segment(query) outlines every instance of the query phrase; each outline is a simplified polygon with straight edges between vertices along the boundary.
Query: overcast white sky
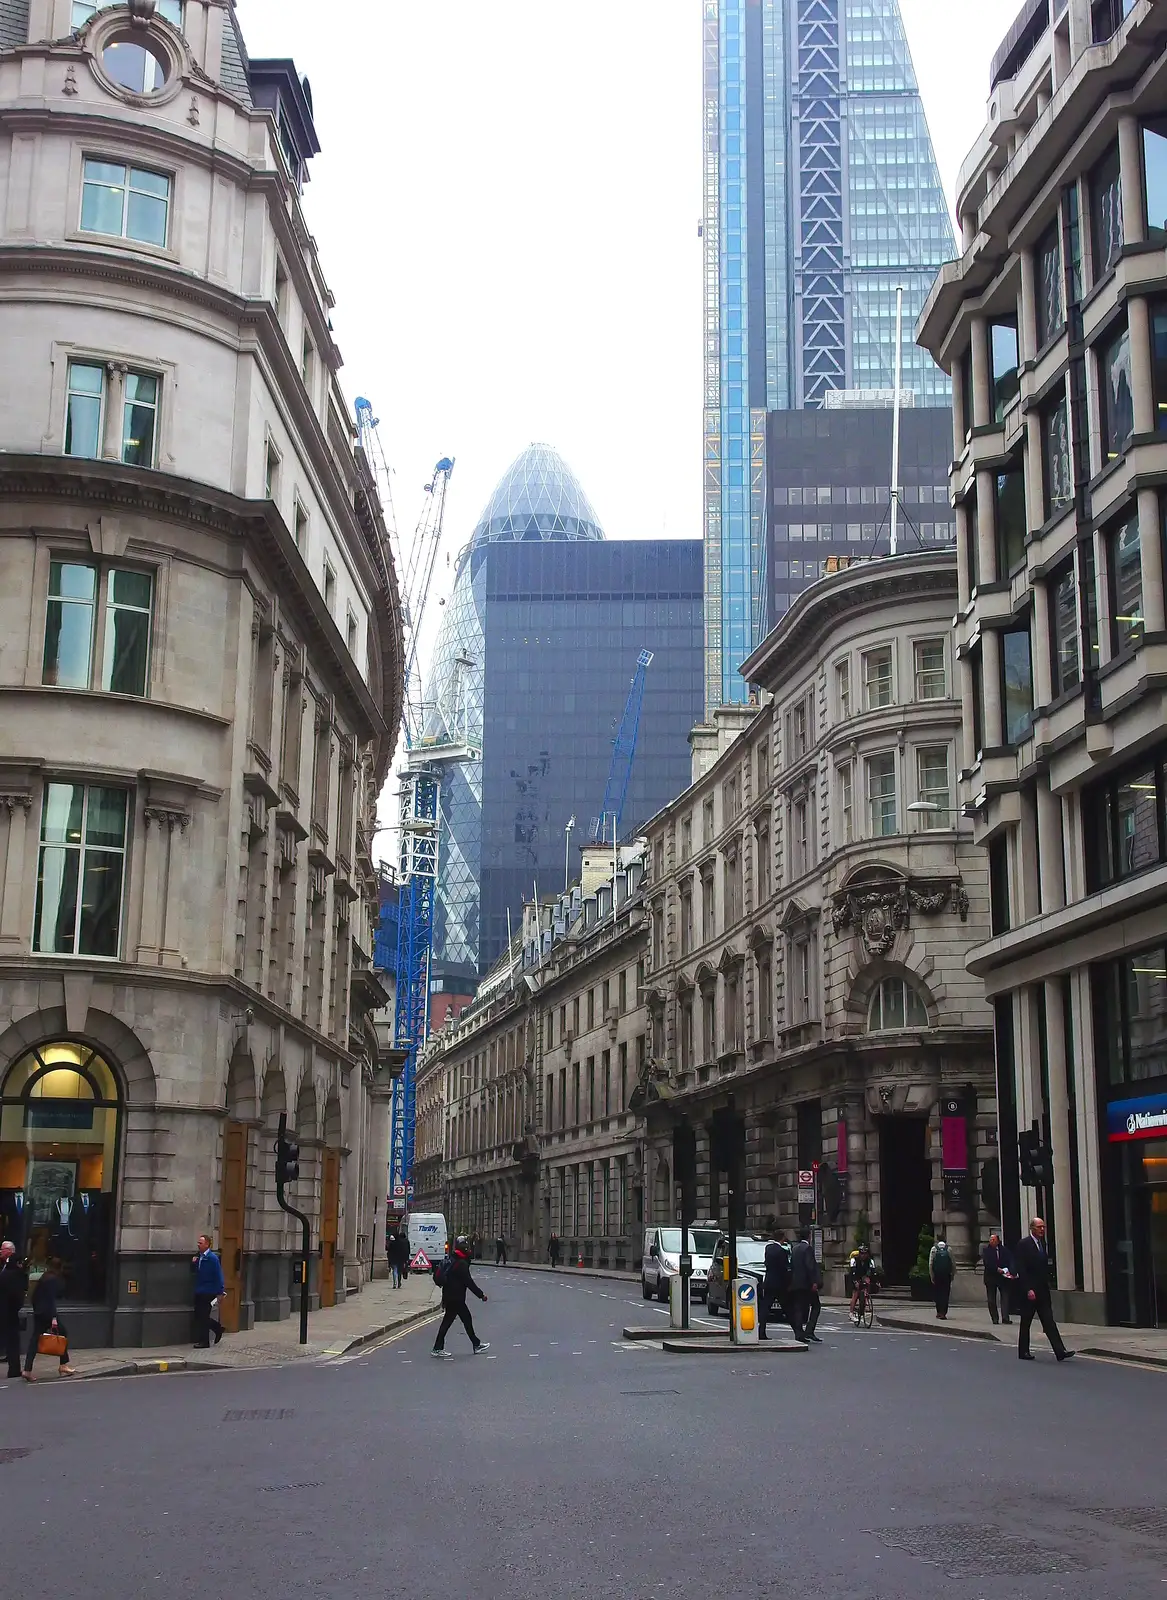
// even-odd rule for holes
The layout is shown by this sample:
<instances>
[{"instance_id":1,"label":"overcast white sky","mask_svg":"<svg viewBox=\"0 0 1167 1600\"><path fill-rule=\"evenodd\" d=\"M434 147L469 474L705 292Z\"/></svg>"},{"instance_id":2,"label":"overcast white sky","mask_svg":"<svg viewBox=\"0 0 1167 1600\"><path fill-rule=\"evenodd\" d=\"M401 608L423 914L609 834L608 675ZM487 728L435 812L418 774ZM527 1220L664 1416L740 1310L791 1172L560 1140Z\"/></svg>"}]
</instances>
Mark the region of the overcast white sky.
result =
<instances>
[{"instance_id":1,"label":"overcast white sky","mask_svg":"<svg viewBox=\"0 0 1167 1600\"><path fill-rule=\"evenodd\" d=\"M491 489L514 455L533 439L554 443L577 473L610 536L700 536L701 516L701 0L351 0L345 7L316 0L237 0L251 54L290 56L310 79L323 154L314 161L305 205L338 306L334 318L349 399L366 394L379 411L399 522L411 529L420 509L422 487L440 455L455 455L446 546L462 545ZM949 203L959 166L983 121L990 58L1021 0L900 0Z\"/></svg>"}]
</instances>

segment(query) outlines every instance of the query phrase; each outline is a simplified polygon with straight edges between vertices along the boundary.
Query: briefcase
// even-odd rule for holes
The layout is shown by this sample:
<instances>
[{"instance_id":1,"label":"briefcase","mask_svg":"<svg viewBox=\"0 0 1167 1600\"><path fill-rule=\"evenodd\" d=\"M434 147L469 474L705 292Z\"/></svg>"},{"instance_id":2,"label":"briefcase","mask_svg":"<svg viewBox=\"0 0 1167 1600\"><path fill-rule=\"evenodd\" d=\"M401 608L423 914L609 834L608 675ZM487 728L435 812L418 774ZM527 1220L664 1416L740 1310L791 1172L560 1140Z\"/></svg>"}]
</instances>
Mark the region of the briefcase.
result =
<instances>
[{"instance_id":1,"label":"briefcase","mask_svg":"<svg viewBox=\"0 0 1167 1600\"><path fill-rule=\"evenodd\" d=\"M60 1357L66 1356L67 1351L67 1340L65 1336L59 1333L51 1332L43 1332L38 1336L37 1349L39 1354Z\"/></svg>"}]
</instances>

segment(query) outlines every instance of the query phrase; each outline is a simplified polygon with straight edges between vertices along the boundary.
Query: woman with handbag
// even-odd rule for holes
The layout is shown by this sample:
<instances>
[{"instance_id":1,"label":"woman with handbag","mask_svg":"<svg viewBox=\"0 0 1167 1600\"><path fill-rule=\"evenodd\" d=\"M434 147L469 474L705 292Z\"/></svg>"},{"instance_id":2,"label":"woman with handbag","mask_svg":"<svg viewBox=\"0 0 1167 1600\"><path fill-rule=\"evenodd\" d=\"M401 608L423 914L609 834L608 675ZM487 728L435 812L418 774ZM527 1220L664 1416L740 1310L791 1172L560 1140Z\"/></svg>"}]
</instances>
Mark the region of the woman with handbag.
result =
<instances>
[{"instance_id":1,"label":"woman with handbag","mask_svg":"<svg viewBox=\"0 0 1167 1600\"><path fill-rule=\"evenodd\" d=\"M64 1287L59 1262L52 1261L40 1278L32 1292L33 1325L25 1358L23 1377L29 1383L39 1381L31 1374L36 1354L57 1355L60 1375L67 1377L74 1375L75 1369L70 1365L66 1329L57 1316L57 1304Z\"/></svg>"}]
</instances>

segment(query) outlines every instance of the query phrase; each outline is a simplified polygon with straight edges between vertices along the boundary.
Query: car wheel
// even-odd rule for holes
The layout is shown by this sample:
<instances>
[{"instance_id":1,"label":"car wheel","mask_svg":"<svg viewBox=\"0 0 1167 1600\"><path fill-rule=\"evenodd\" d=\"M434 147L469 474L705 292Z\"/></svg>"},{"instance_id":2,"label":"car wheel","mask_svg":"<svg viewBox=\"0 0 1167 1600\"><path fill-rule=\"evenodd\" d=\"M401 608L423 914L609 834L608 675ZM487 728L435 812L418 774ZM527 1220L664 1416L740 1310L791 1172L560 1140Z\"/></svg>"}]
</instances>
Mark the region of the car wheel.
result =
<instances>
[{"instance_id":1,"label":"car wheel","mask_svg":"<svg viewBox=\"0 0 1167 1600\"><path fill-rule=\"evenodd\" d=\"M711 1296L707 1295L706 1304L706 1309L707 1315L713 1317L718 1316L719 1308L713 1300Z\"/></svg>"},{"instance_id":2,"label":"car wheel","mask_svg":"<svg viewBox=\"0 0 1167 1600\"><path fill-rule=\"evenodd\" d=\"M668 1303L669 1297L668 1278L661 1275L658 1279L656 1292L658 1300L662 1303Z\"/></svg>"},{"instance_id":3,"label":"car wheel","mask_svg":"<svg viewBox=\"0 0 1167 1600\"><path fill-rule=\"evenodd\" d=\"M642 1298L645 1300L652 1300L652 1289L642 1274L641 1284L642 1290Z\"/></svg>"}]
</instances>

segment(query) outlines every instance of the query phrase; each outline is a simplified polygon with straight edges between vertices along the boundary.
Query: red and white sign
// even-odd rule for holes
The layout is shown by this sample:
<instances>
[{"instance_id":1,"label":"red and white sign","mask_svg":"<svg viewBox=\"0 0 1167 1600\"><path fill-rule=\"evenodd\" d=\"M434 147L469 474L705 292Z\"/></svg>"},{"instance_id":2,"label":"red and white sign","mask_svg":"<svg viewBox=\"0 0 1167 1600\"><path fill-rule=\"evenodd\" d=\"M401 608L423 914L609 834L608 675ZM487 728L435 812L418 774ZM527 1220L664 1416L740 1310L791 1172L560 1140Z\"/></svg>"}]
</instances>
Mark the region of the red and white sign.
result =
<instances>
[{"instance_id":1,"label":"red and white sign","mask_svg":"<svg viewBox=\"0 0 1167 1600\"><path fill-rule=\"evenodd\" d=\"M797 1176L797 1185L799 1189L814 1188L815 1182L815 1174L813 1170L799 1170Z\"/></svg>"},{"instance_id":2,"label":"red and white sign","mask_svg":"<svg viewBox=\"0 0 1167 1600\"><path fill-rule=\"evenodd\" d=\"M393 1186L392 1194L394 1199L402 1199L406 1198L406 1184L398 1183Z\"/></svg>"},{"instance_id":3,"label":"red and white sign","mask_svg":"<svg viewBox=\"0 0 1167 1600\"><path fill-rule=\"evenodd\" d=\"M431 1269L431 1262L423 1250L419 1250L410 1262L410 1270L419 1271L427 1271Z\"/></svg>"}]
</instances>

